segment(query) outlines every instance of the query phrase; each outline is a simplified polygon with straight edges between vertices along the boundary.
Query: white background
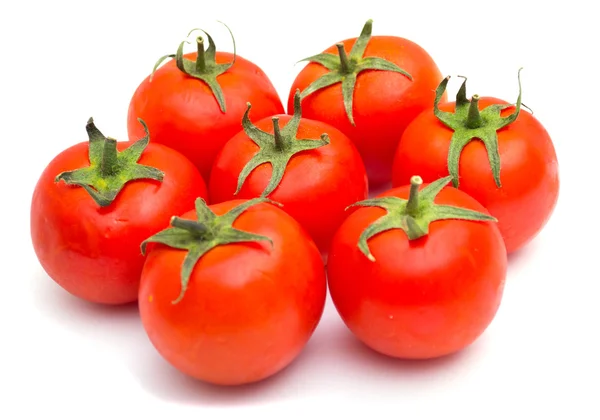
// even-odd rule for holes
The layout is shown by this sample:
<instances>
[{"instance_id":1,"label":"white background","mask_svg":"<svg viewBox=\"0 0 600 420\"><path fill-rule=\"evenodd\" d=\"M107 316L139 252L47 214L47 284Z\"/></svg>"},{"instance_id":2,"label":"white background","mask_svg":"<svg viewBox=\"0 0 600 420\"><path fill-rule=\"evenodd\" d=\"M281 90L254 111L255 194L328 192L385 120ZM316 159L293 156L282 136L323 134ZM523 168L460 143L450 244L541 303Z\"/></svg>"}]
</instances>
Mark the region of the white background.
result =
<instances>
[{"instance_id":1,"label":"white background","mask_svg":"<svg viewBox=\"0 0 600 420\"><path fill-rule=\"evenodd\" d=\"M553 414L565 419L599 419L599 360L600 304L598 175L600 146L597 81L600 34L591 1L548 2L510 1L401 2L275 1L167 1L71 2L58 0L5 2L0 6L0 143L1 198L0 375L0 419L37 418L90 419L118 418L148 419L293 418L357 415L407 419L541 419ZM303 64L294 63L345 38L357 36L367 18L374 18L374 35L399 35L421 44L434 58L445 75L468 75L468 92L517 100L517 69L522 66L523 99L552 135L559 158L562 184L559 203L549 225L529 247L510 258L510 268L503 303L492 325L474 345L453 357L424 363L398 361L379 356L356 342L342 324L329 300L319 328L299 358L286 370L259 385L221 389L192 381L173 369L158 355L145 336L135 306L112 310L90 306L68 295L44 274L34 255L29 238L29 206L33 187L45 165L64 148L86 139L85 122L92 115L103 133L126 140L126 115L131 94L161 55L173 52L191 28L202 26L213 35L219 49L232 51L227 31L216 20L223 20L234 30L239 54L263 67L285 101L292 81ZM453 99L460 80L454 76L448 88Z\"/></svg>"}]
</instances>

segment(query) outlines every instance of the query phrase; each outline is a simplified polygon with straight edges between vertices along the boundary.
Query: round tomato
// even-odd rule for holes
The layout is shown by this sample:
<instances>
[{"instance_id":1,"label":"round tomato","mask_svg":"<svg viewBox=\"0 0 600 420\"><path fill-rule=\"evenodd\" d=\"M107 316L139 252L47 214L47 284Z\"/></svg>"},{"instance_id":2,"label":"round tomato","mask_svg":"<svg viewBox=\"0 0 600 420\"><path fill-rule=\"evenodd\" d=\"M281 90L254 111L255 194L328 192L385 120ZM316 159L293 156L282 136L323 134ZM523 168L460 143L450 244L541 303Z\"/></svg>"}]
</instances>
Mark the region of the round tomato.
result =
<instances>
[{"instance_id":1,"label":"round tomato","mask_svg":"<svg viewBox=\"0 0 600 420\"><path fill-rule=\"evenodd\" d=\"M325 254L335 231L344 218L345 207L368 197L368 182L364 164L355 146L342 132L322 122L301 118L300 96L297 92L294 116L280 115L260 120L254 126L248 118L250 104L242 122L244 130L232 138L223 148L215 161L209 182L209 194L212 204L233 199L266 196L283 205L283 209L295 218L308 232Z\"/></svg>"},{"instance_id":2,"label":"round tomato","mask_svg":"<svg viewBox=\"0 0 600 420\"><path fill-rule=\"evenodd\" d=\"M430 105L434 98L434 90L443 76L431 56L419 45L409 40L394 36L371 36L372 24L370 19L365 25L359 37L345 40L326 49L323 53L306 59L309 63L297 76L290 90L288 101L288 113L292 106L296 89L302 90L304 117L328 123L345 133L356 145L364 161L371 185L376 186L390 182L393 153L403 132L411 120Z\"/></svg>"},{"instance_id":3,"label":"round tomato","mask_svg":"<svg viewBox=\"0 0 600 420\"><path fill-rule=\"evenodd\" d=\"M357 338L376 351L396 358L423 359L438 357L459 351L474 342L484 331L494 318L502 298L507 268L507 255L502 238L496 225L483 206L465 193L452 187L443 187L450 181L450 177L440 179L419 190L421 178L413 176L411 185L392 189L372 199L357 203L359 207L350 214L340 227L333 240L327 270L330 292L334 305L347 326Z\"/></svg>"},{"instance_id":4,"label":"round tomato","mask_svg":"<svg viewBox=\"0 0 600 420\"><path fill-rule=\"evenodd\" d=\"M187 375L211 383L223 385L236 385L259 381L273 375L288 366L300 353L316 328L324 308L326 293L325 271L317 247L297 222L285 212L265 199L258 198L251 200L236 200L208 206L200 198L196 203L196 209L173 219L170 227L149 238L142 247L148 246L147 259L142 273L139 300L142 323L153 345L168 362Z\"/></svg>"},{"instance_id":5,"label":"round tomato","mask_svg":"<svg viewBox=\"0 0 600 420\"><path fill-rule=\"evenodd\" d=\"M475 95L470 102L466 97L466 78L454 102L439 103L448 81L447 77L438 88L434 108L423 112L412 122L404 133L396 151L393 169L393 186L399 186L407 183L412 173L419 173L426 182L451 174L456 187L472 196L495 216L509 253L516 251L531 241L543 228L553 213L559 194L559 177L557 157L551 138L541 123L532 114L521 111L521 88L519 80L519 96L515 107L500 99Z\"/></svg>"},{"instance_id":6,"label":"round tomato","mask_svg":"<svg viewBox=\"0 0 600 420\"><path fill-rule=\"evenodd\" d=\"M122 304L136 301L140 276L144 260L139 250L140 243L167 223L174 212L182 212L189 208L197 197L207 197L206 185L197 168L180 153L159 144L148 143L149 135L136 142L118 142L102 135L90 117L87 126L89 141L76 144L57 155L44 170L34 190L31 206L30 224L33 246L40 263L49 276L68 292L87 301L105 304Z\"/></svg>"},{"instance_id":7,"label":"round tomato","mask_svg":"<svg viewBox=\"0 0 600 420\"><path fill-rule=\"evenodd\" d=\"M254 105L254 117L259 118L283 112L282 102L270 80L260 67L234 53L232 54L215 50L213 39L207 33L208 47L205 51L203 37L197 37L198 51L184 55L182 42L176 54L162 57L157 66L166 58L174 58L156 70L142 82L133 94L128 111L128 129L130 138L140 136L140 129L136 118L143 118L153 135L152 141L164 144L182 153L196 165L204 177L208 179L213 160L226 141L241 130L241 120L248 100Z\"/></svg>"}]
</instances>

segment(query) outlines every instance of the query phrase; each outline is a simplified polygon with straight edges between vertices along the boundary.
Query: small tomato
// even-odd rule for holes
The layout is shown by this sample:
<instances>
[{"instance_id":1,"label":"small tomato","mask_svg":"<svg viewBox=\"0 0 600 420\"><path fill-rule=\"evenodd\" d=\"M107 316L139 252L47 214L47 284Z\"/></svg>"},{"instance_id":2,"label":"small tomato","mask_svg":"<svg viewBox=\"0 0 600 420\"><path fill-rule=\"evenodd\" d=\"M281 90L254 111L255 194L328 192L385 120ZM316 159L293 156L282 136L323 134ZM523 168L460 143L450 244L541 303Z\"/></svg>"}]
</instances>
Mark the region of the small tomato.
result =
<instances>
[{"instance_id":1,"label":"small tomato","mask_svg":"<svg viewBox=\"0 0 600 420\"><path fill-rule=\"evenodd\" d=\"M482 205L462 191L445 185L450 181L450 177L443 178L427 185L419 191L421 177L413 177L410 185L390 190L373 199L357 203L358 208L352 212L340 227L333 240L327 268L330 292L334 305L347 326L359 340L376 351L396 358L425 359L446 355L459 351L474 342L484 331L494 318L502 298L507 267L507 254L498 228Z\"/></svg>"},{"instance_id":2,"label":"small tomato","mask_svg":"<svg viewBox=\"0 0 600 420\"><path fill-rule=\"evenodd\" d=\"M292 108L296 89L302 90L304 117L325 122L345 133L356 145L364 161L371 186L377 186L388 183L391 179L391 170L394 151L403 132L412 119L429 106L434 98L434 90L443 76L431 56L419 45L409 40L395 36L371 36L372 24L370 19L365 25L359 37L348 39L329 47L322 53L301 61L310 61L299 73L292 85L288 100L288 113Z\"/></svg>"},{"instance_id":3,"label":"small tomato","mask_svg":"<svg viewBox=\"0 0 600 420\"><path fill-rule=\"evenodd\" d=\"M241 119L248 101L252 102L256 119L283 112L283 105L271 81L260 67L236 54L234 41L234 54L217 51L211 36L205 33L208 40L208 46L206 50L204 37L197 37L197 52L183 54L184 41L180 45L176 53L162 57L157 63L153 72L137 88L130 102L128 114L128 129L130 138L140 136L140 130L136 118L143 118L153 135L153 142L164 144L182 153L196 165L204 177L208 179L213 160L226 141L241 130ZM173 58L163 66L158 68L162 61L169 58Z\"/></svg>"},{"instance_id":4,"label":"small tomato","mask_svg":"<svg viewBox=\"0 0 600 420\"><path fill-rule=\"evenodd\" d=\"M209 194L212 204L237 198L250 198L265 196L283 205L283 209L295 218L308 232L321 250L326 252L332 237L343 218L346 207L368 197L368 180L363 162L353 143L340 131L322 122L301 118L300 95L297 91L293 117L280 115L260 120L254 126L248 118L249 104L242 124L244 130L232 138L222 149L214 163L209 183Z\"/></svg>"},{"instance_id":5,"label":"small tomato","mask_svg":"<svg viewBox=\"0 0 600 420\"><path fill-rule=\"evenodd\" d=\"M40 263L49 276L68 292L87 301L105 304L121 304L137 301L139 281L144 259L139 250L139 243L166 224L173 213L183 211L193 204L195 197L207 197L206 184L196 167L181 154L160 144L150 143L147 128L145 137L135 142L118 142L101 134L90 117L86 127L90 141L77 144L63 151L48 164L36 185L31 204L30 223L33 246Z\"/></svg>"},{"instance_id":6,"label":"small tomato","mask_svg":"<svg viewBox=\"0 0 600 420\"><path fill-rule=\"evenodd\" d=\"M497 98L474 95L470 102L466 96L466 78L457 94L455 102L440 103L448 82L449 76L438 87L433 108L422 112L409 126L404 133L396 151L393 169L393 186L407 184L411 173L420 173L427 183L441 176L452 175L454 186L478 200L497 220L509 254L526 245L539 233L549 220L557 203L559 188L559 177L557 156L550 136L541 123L532 114L521 111L521 85L519 79L519 95L515 106Z\"/></svg>"},{"instance_id":7,"label":"small tomato","mask_svg":"<svg viewBox=\"0 0 600 420\"><path fill-rule=\"evenodd\" d=\"M326 293L325 272L317 246L294 219L267 199L258 198L251 200L233 200L208 207L202 199L197 200L195 210L173 218L171 226L145 241L142 246L147 255L141 279L139 302L142 323L153 345L168 362L187 375L211 383L223 385L238 385L262 380L282 370L298 356L317 326L324 308Z\"/></svg>"}]
</instances>

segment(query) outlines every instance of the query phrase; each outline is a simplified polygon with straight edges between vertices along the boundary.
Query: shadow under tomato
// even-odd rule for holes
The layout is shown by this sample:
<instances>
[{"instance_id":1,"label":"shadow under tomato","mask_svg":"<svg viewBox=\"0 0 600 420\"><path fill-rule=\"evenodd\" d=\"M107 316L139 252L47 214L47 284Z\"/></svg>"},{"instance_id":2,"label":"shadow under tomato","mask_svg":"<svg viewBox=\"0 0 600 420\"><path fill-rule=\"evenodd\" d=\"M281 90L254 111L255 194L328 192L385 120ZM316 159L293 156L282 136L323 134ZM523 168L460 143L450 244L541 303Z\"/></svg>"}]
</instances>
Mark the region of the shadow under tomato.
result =
<instances>
[{"instance_id":1,"label":"shadow under tomato","mask_svg":"<svg viewBox=\"0 0 600 420\"><path fill-rule=\"evenodd\" d=\"M37 308L46 316L84 336L92 336L107 346L120 352L130 372L144 390L156 397L166 401L190 405L208 405L219 406L263 404L321 394L327 394L333 391L343 393L358 388L369 394L375 389L382 387L390 388L399 393L420 388L428 392L440 378L457 377L483 352L477 350L486 342L483 337L466 349L456 354L436 359L421 361L401 360L386 356L372 350L355 338L342 322L328 296L323 318L312 337L298 357L282 371L260 382L238 386L221 386L208 384L185 375L170 365L154 348L141 325L137 304L108 307L89 303L68 294L43 273L34 278L34 298Z\"/></svg>"},{"instance_id":2,"label":"shadow under tomato","mask_svg":"<svg viewBox=\"0 0 600 420\"><path fill-rule=\"evenodd\" d=\"M302 353L288 366L276 374L261 381L244 385L228 386L215 385L201 381L186 375L169 364L152 346L148 339L147 350L136 356L129 365L132 371L141 384L147 391L161 399L182 404L223 406L264 404L289 398L296 398L301 391L301 375L311 363L311 342L309 342Z\"/></svg>"},{"instance_id":3,"label":"shadow under tomato","mask_svg":"<svg viewBox=\"0 0 600 420\"><path fill-rule=\"evenodd\" d=\"M459 381L461 377L480 362L485 352L485 336L480 337L475 343L460 352L443 357L427 360L404 360L390 357L379 353L371 349L358 340L344 325L329 299L324 318L298 363L290 370L288 379L277 384L292 387L297 394L324 395L334 393L354 397L358 394L375 398L379 388L400 395L411 395L417 392L428 392L439 385L454 380Z\"/></svg>"},{"instance_id":4,"label":"shadow under tomato","mask_svg":"<svg viewBox=\"0 0 600 420\"><path fill-rule=\"evenodd\" d=\"M44 272L40 271L33 279L34 302L37 308L44 316L79 335L101 341L104 348L109 348L119 352L125 364L143 389L161 399L186 404L212 405L251 404L275 400L294 395L294 372L303 370L307 351L311 347L309 343L295 361L277 374L260 382L241 386L229 387L208 384L194 379L178 371L159 355L148 338L141 323L137 303L114 306L101 305L87 302L68 293L50 279Z\"/></svg>"},{"instance_id":5,"label":"shadow under tomato","mask_svg":"<svg viewBox=\"0 0 600 420\"><path fill-rule=\"evenodd\" d=\"M47 317L52 318L59 323L79 333L87 334L91 332L95 334L101 334L105 332L109 335L118 338L120 332L125 333L130 333L132 328L136 328L140 323L137 302L121 305L106 305L91 303L70 294L64 290L43 272L39 272L33 279L34 302L37 309Z\"/></svg>"},{"instance_id":6,"label":"shadow under tomato","mask_svg":"<svg viewBox=\"0 0 600 420\"><path fill-rule=\"evenodd\" d=\"M33 300L36 307L45 319L51 320L55 325L66 329L78 336L83 340L89 340L95 344L90 347L96 353L93 358L103 359L105 353L118 354L119 358L127 363L131 363L146 348L145 335L140 319L137 302L121 305L105 305L92 303L71 295L55 283L41 270L32 279Z\"/></svg>"},{"instance_id":7,"label":"shadow under tomato","mask_svg":"<svg viewBox=\"0 0 600 420\"><path fill-rule=\"evenodd\" d=\"M516 277L519 277L521 272L529 265L531 260L535 259L536 254L540 248L538 241L534 237L533 241L526 245L522 248L509 254L508 259L507 282Z\"/></svg>"},{"instance_id":8,"label":"shadow under tomato","mask_svg":"<svg viewBox=\"0 0 600 420\"><path fill-rule=\"evenodd\" d=\"M330 328L329 336L331 343L325 351L323 357L330 358L333 364L335 359L338 366L337 370L343 370L357 382L384 382L401 388L405 385L410 386L420 380L435 379L468 365L472 356L476 355L478 347L482 345L485 337L481 337L470 346L456 353L436 358L421 360L400 359L382 354L372 349L357 339L343 324Z\"/></svg>"},{"instance_id":9,"label":"shadow under tomato","mask_svg":"<svg viewBox=\"0 0 600 420\"><path fill-rule=\"evenodd\" d=\"M534 238L531 242L527 244L523 247L509 254L508 255L508 260L509 266L520 266L526 263L532 256L536 254L538 246L537 239L538 238Z\"/></svg>"}]
</instances>

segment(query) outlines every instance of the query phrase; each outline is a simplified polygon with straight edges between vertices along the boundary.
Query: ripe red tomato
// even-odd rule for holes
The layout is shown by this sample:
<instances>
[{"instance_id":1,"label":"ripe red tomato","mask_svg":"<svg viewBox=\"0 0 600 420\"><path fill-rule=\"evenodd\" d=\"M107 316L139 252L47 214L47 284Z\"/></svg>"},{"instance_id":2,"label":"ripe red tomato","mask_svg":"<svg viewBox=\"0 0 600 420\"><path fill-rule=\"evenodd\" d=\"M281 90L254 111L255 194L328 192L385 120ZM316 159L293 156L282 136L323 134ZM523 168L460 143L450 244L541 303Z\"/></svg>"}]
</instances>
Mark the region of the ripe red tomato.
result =
<instances>
[{"instance_id":1,"label":"ripe red tomato","mask_svg":"<svg viewBox=\"0 0 600 420\"><path fill-rule=\"evenodd\" d=\"M207 197L206 184L195 166L181 154L160 144L149 143L148 135L137 142L120 142L106 137L96 128L91 117L86 126L90 140L70 147L55 157L44 170L34 190L31 206L30 224L33 246L40 263L49 276L68 292L87 301L105 304L121 304L137 301L139 281L144 259L139 250L140 243L168 223L172 214L189 208L197 197Z\"/></svg>"},{"instance_id":2,"label":"ripe red tomato","mask_svg":"<svg viewBox=\"0 0 600 420\"><path fill-rule=\"evenodd\" d=\"M393 186L407 184L411 173L419 173L426 182L449 174L453 176L454 185L476 199L498 219L498 225L506 244L507 252L514 252L529 243L544 227L552 214L558 198L559 180L557 156L550 136L541 123L531 114L521 110L521 88L519 79L519 96L515 107L503 100L491 97L479 97L475 95L470 102L466 97L466 78L454 102L438 104L448 82L447 77L437 89L438 97L433 108L423 112L411 123L405 132L396 151L393 169Z\"/></svg>"},{"instance_id":3,"label":"ripe red tomato","mask_svg":"<svg viewBox=\"0 0 600 420\"><path fill-rule=\"evenodd\" d=\"M409 40L394 36L371 36L372 24L370 19L365 25L359 37L345 40L328 48L321 54L304 59L310 61L297 76L290 90L288 101L288 113L291 109L297 88L302 90L304 117L328 123L345 133L356 145L365 163L371 186L378 186L391 181L391 170L393 154L403 132L412 119L429 106L434 98L434 90L443 76L431 56L419 45Z\"/></svg>"},{"instance_id":4,"label":"ripe red tomato","mask_svg":"<svg viewBox=\"0 0 600 420\"><path fill-rule=\"evenodd\" d=\"M166 58L174 58L145 79L136 90L131 100L128 113L128 131L131 138L140 136L140 128L136 118L141 118L148 124L153 142L161 143L181 152L197 166L203 176L208 179L214 158L226 141L241 130L241 120L246 108L246 102L251 101L254 108L254 116L258 119L284 111L281 100L270 80L260 67L234 53L232 54L215 50L213 39L206 33L209 45L205 52L203 37L197 37L198 52L183 54L181 44L176 54L161 58L156 66Z\"/></svg>"},{"instance_id":5,"label":"ripe red tomato","mask_svg":"<svg viewBox=\"0 0 600 420\"><path fill-rule=\"evenodd\" d=\"M368 180L363 162L353 143L340 131L322 122L301 118L300 96L297 92L294 116L278 115L260 120L254 126L249 119L250 103L242 124L244 129L227 143L216 158L209 182L209 194L212 204L238 198L250 198L266 196L283 205L283 209L297 220L309 233L321 251L325 254L335 231L345 216L345 207L368 197Z\"/></svg>"},{"instance_id":6,"label":"ripe red tomato","mask_svg":"<svg viewBox=\"0 0 600 420\"><path fill-rule=\"evenodd\" d=\"M209 206L197 199L196 209L173 219L171 227L148 239L148 251L140 285L139 304L142 322L151 341L161 355L176 368L188 375L207 382L223 385L236 385L259 381L273 375L288 366L299 354L313 333L322 315L326 294L325 272L317 247L297 222L280 208L259 198L251 200L236 200Z\"/></svg>"},{"instance_id":7,"label":"ripe red tomato","mask_svg":"<svg viewBox=\"0 0 600 420\"><path fill-rule=\"evenodd\" d=\"M483 206L465 193L452 187L443 187L450 181L450 177L440 179L419 190L420 177L413 177L412 184L387 191L376 198L359 203L360 207L352 212L340 227L333 240L327 268L330 293L335 307L350 330L363 342L374 350L393 357L413 359L433 358L457 352L469 345L481 335L493 319L501 302L507 267L507 255L502 238L496 225Z\"/></svg>"}]
</instances>

